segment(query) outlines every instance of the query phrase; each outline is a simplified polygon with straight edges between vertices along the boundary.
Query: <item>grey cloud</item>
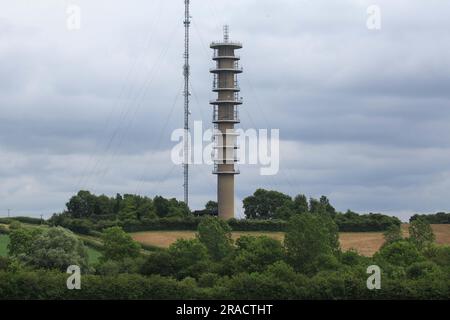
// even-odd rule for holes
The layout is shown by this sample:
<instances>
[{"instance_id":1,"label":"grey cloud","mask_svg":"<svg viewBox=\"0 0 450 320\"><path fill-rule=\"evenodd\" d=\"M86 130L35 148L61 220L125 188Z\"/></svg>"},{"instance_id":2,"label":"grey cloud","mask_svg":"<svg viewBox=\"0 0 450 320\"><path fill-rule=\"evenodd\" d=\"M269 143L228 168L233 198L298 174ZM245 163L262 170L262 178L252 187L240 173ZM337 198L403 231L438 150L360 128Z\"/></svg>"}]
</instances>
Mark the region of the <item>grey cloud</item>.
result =
<instances>
[{"instance_id":1,"label":"grey cloud","mask_svg":"<svg viewBox=\"0 0 450 320\"><path fill-rule=\"evenodd\" d=\"M245 101L241 114L243 128L279 128L282 140L281 172L273 177L259 176L257 167L243 166L241 175L237 177L237 199L241 200L259 187L282 190L293 195L300 192L313 196L328 195L340 210L385 211L405 218L412 213L448 210L450 202L444 193L450 183L448 159L450 144L449 76L450 72L448 22L450 4L439 1L377 1L382 10L382 29L377 33L366 29L366 9L372 2L351 0L337 2L286 0L281 1L253 0L226 2L210 0L192 2L192 119L204 121L209 126L211 111L208 101L213 95L210 91L212 80L208 70L212 63L209 42L220 38L223 23L231 24L231 37L244 43L241 55L245 72L240 83ZM138 192L149 195L182 196L181 168L170 163L170 133L182 125L181 73L183 44L182 3L159 1L110 2L78 0L82 13L82 30L70 33L65 27L65 3L15 1L4 6L0 18L0 101L0 208L11 207L16 213L49 214L63 209L65 201L80 188L113 195L117 192ZM208 166L192 166L192 206L196 209L215 196L215 179Z\"/></svg>"}]
</instances>

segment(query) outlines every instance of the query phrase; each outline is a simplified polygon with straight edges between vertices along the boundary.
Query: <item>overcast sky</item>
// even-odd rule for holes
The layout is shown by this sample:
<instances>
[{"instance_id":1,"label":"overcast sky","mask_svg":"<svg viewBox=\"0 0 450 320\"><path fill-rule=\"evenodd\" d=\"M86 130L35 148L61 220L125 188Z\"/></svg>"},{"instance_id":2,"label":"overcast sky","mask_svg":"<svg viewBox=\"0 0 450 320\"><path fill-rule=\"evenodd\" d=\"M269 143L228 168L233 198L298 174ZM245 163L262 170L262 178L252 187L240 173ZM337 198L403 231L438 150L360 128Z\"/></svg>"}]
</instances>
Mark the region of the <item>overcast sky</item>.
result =
<instances>
[{"instance_id":1,"label":"overcast sky","mask_svg":"<svg viewBox=\"0 0 450 320\"><path fill-rule=\"evenodd\" d=\"M236 182L237 203L260 187L316 197L327 195L339 211L350 209L360 212L384 212L406 219L412 214L450 210L450 2L435 0L345 0L333 1L311 0L231 0L192 0L192 120L201 120L210 127L212 109L207 102L215 96L211 91L212 78L208 71L212 64L209 41L222 39L222 24L230 24L231 39L243 42L245 48L240 51L244 68L240 83L245 103L241 111L241 128L280 128L280 173L274 176L260 176L258 166L243 166ZM9 207L14 215L49 215L63 210L68 199L81 188L109 195L126 193L182 198L182 167L172 165L170 157L172 131L183 126L182 76L183 52L183 0L165 0L81 0L11 1L1 0L0 27L0 216L5 216ZM200 165L191 168L191 208L197 209L216 196L216 179L210 166ZM381 9L381 30L369 30L366 25L368 7L376 3ZM81 10L81 30L67 29L67 7L76 4Z\"/></svg>"}]
</instances>

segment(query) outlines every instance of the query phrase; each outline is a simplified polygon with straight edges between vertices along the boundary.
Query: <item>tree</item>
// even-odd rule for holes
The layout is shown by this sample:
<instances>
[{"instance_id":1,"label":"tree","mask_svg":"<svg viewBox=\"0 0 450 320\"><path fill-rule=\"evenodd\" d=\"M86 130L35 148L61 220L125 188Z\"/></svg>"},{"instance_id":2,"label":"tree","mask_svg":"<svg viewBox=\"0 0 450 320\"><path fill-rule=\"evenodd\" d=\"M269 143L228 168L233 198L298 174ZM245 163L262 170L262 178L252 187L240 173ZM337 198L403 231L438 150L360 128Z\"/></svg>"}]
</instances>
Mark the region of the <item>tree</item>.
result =
<instances>
[{"instance_id":1,"label":"tree","mask_svg":"<svg viewBox=\"0 0 450 320\"><path fill-rule=\"evenodd\" d=\"M112 260L117 261L121 261L127 258L134 258L138 256L141 248L139 244L133 240L131 236L125 232L119 227L113 227L106 229L103 233L102 237L103 243L103 252L102 261Z\"/></svg>"},{"instance_id":2,"label":"tree","mask_svg":"<svg viewBox=\"0 0 450 320\"><path fill-rule=\"evenodd\" d=\"M294 208L297 214L298 213L307 213L309 210L308 201L306 196L302 194L300 194L296 196L294 200Z\"/></svg>"},{"instance_id":3,"label":"tree","mask_svg":"<svg viewBox=\"0 0 450 320\"><path fill-rule=\"evenodd\" d=\"M193 277L198 278L203 273L207 271L208 265L208 252L205 246L197 239L186 240L184 239L179 239L169 247L168 251L178 279L183 279L187 277Z\"/></svg>"},{"instance_id":4,"label":"tree","mask_svg":"<svg viewBox=\"0 0 450 320\"><path fill-rule=\"evenodd\" d=\"M202 220L198 226L198 238L201 243L204 244L207 249L210 256L215 260L221 260L231 252L232 248L231 229L229 225L224 221L214 217L207 217Z\"/></svg>"},{"instance_id":5,"label":"tree","mask_svg":"<svg viewBox=\"0 0 450 320\"><path fill-rule=\"evenodd\" d=\"M169 200L159 196L156 196L153 201L154 206L156 211L156 214L160 217L181 217L185 216L191 212L184 202L173 199Z\"/></svg>"},{"instance_id":6,"label":"tree","mask_svg":"<svg viewBox=\"0 0 450 320\"><path fill-rule=\"evenodd\" d=\"M418 218L411 222L409 228L409 233L411 241L419 248L423 248L425 245L433 243L435 239L435 236L432 229L430 224L424 219Z\"/></svg>"},{"instance_id":7,"label":"tree","mask_svg":"<svg viewBox=\"0 0 450 320\"><path fill-rule=\"evenodd\" d=\"M329 199L325 196L321 196L320 200L319 200L312 198L310 200L309 208L311 213L318 214L328 214L329 216L334 218L336 214L336 210L335 209L330 203Z\"/></svg>"},{"instance_id":8,"label":"tree","mask_svg":"<svg viewBox=\"0 0 450 320\"><path fill-rule=\"evenodd\" d=\"M87 268L88 264L88 258L86 248L76 235L70 231L60 227L55 227L38 231L34 230L18 229L11 233L15 233L11 239L11 255L16 257L26 264L42 268L56 269L65 271L69 265L77 265L82 268Z\"/></svg>"},{"instance_id":9,"label":"tree","mask_svg":"<svg viewBox=\"0 0 450 320\"><path fill-rule=\"evenodd\" d=\"M374 258L377 260L385 261L393 265L404 267L408 267L413 263L422 261L423 257L420 253L417 247L410 241L405 240L401 240L384 246L375 254Z\"/></svg>"},{"instance_id":10,"label":"tree","mask_svg":"<svg viewBox=\"0 0 450 320\"><path fill-rule=\"evenodd\" d=\"M9 235L10 241L8 245L8 251L9 255L14 257L18 257L22 255L26 255L31 254L32 245L37 236L42 233L42 229L38 228L31 229L19 228L18 229L14 229L10 231Z\"/></svg>"},{"instance_id":11,"label":"tree","mask_svg":"<svg viewBox=\"0 0 450 320\"><path fill-rule=\"evenodd\" d=\"M95 213L96 205L96 199L95 195L93 195L88 191L80 190L77 195L72 197L66 205L68 211L73 218L85 218L90 216Z\"/></svg>"},{"instance_id":12,"label":"tree","mask_svg":"<svg viewBox=\"0 0 450 320\"><path fill-rule=\"evenodd\" d=\"M141 269L141 273L145 275L151 275L155 274L163 276L173 276L176 274L175 269L175 265L171 255L168 250L163 250L151 253L143 265Z\"/></svg>"},{"instance_id":13,"label":"tree","mask_svg":"<svg viewBox=\"0 0 450 320\"><path fill-rule=\"evenodd\" d=\"M290 217L296 213L295 208L293 202L289 201L286 201L282 206L277 208L273 217L273 218L283 220L289 220Z\"/></svg>"},{"instance_id":14,"label":"tree","mask_svg":"<svg viewBox=\"0 0 450 320\"><path fill-rule=\"evenodd\" d=\"M285 243L288 259L293 267L297 270L306 273L312 273L318 270L318 263L322 256L333 255L339 250L339 245L336 240L338 238L337 227L331 227L332 221L325 221L326 217L320 215L306 214L293 216L289 221L287 232L285 236Z\"/></svg>"},{"instance_id":15,"label":"tree","mask_svg":"<svg viewBox=\"0 0 450 320\"><path fill-rule=\"evenodd\" d=\"M236 256L233 262L235 269L239 271L252 272L263 271L270 265L285 258L285 251L280 241L264 236L257 237L243 236L236 241L237 249Z\"/></svg>"},{"instance_id":16,"label":"tree","mask_svg":"<svg viewBox=\"0 0 450 320\"><path fill-rule=\"evenodd\" d=\"M282 206L287 202L292 202L292 198L285 194L275 191L270 191L262 189L257 189L253 195L248 197L243 200L244 212L247 218L252 219L269 219L274 218L277 209Z\"/></svg>"},{"instance_id":17,"label":"tree","mask_svg":"<svg viewBox=\"0 0 450 320\"><path fill-rule=\"evenodd\" d=\"M205 209L212 212L216 212L218 209L218 203L215 201L208 201L205 206Z\"/></svg>"},{"instance_id":18,"label":"tree","mask_svg":"<svg viewBox=\"0 0 450 320\"><path fill-rule=\"evenodd\" d=\"M403 239L401 229L402 228L398 225L392 225L388 227L384 233L385 244L389 244Z\"/></svg>"},{"instance_id":19,"label":"tree","mask_svg":"<svg viewBox=\"0 0 450 320\"><path fill-rule=\"evenodd\" d=\"M326 213L332 217L333 217L336 215L336 211L334 207L331 204L329 200L326 196L321 196L320 200L319 201L321 205L324 209Z\"/></svg>"}]
</instances>

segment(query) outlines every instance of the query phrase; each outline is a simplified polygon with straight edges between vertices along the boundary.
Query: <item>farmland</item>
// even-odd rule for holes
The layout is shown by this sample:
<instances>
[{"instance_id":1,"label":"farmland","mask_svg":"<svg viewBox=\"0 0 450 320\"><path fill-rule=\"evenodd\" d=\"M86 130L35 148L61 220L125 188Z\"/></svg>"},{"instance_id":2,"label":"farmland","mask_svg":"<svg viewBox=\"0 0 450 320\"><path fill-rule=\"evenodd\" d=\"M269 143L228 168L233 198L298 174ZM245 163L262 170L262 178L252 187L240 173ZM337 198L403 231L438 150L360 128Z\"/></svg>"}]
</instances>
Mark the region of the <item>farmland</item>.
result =
<instances>
[{"instance_id":1,"label":"farmland","mask_svg":"<svg viewBox=\"0 0 450 320\"><path fill-rule=\"evenodd\" d=\"M380 248L384 241L383 234L382 232L345 232L340 234L340 240L343 250L355 249L361 254L367 256L371 256ZM133 239L143 244L164 248L167 247L178 239L194 239L196 232L192 231L150 231L148 232L140 232L132 234ZM450 244L450 225L431 225L436 236L436 242L440 244ZM279 240L283 240L284 236L283 232L233 232L232 236L234 240L244 235L259 236L264 235ZM408 224L403 224L402 228L404 236L408 236Z\"/></svg>"}]
</instances>

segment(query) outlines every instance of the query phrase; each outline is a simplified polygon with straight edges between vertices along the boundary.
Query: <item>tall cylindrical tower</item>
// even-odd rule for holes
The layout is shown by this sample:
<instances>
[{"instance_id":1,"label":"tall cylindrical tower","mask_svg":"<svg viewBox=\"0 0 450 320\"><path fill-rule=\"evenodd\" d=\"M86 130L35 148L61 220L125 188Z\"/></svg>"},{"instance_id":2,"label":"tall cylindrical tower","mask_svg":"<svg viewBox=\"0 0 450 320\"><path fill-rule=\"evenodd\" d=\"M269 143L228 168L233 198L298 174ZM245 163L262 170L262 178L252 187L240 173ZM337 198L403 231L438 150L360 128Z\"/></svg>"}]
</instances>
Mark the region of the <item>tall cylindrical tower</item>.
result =
<instances>
[{"instance_id":1,"label":"tall cylindrical tower","mask_svg":"<svg viewBox=\"0 0 450 320\"><path fill-rule=\"evenodd\" d=\"M213 174L216 174L218 178L217 201L218 199L218 213L220 218L225 219L234 218L234 175L239 174L239 170L236 167L237 157L236 152L238 148L237 141L238 136L234 129L235 124L240 123L238 110L238 106L242 104L242 100L239 96L240 89L238 83L237 75L243 71L239 64L240 57L235 54L235 50L242 48L242 44L230 41L228 26L224 26L224 41L214 42L210 46L214 51L213 59L216 63L216 67L209 71L214 75L213 87L213 91L218 93L217 99L210 102L213 107L214 139L214 169Z\"/></svg>"}]
</instances>

